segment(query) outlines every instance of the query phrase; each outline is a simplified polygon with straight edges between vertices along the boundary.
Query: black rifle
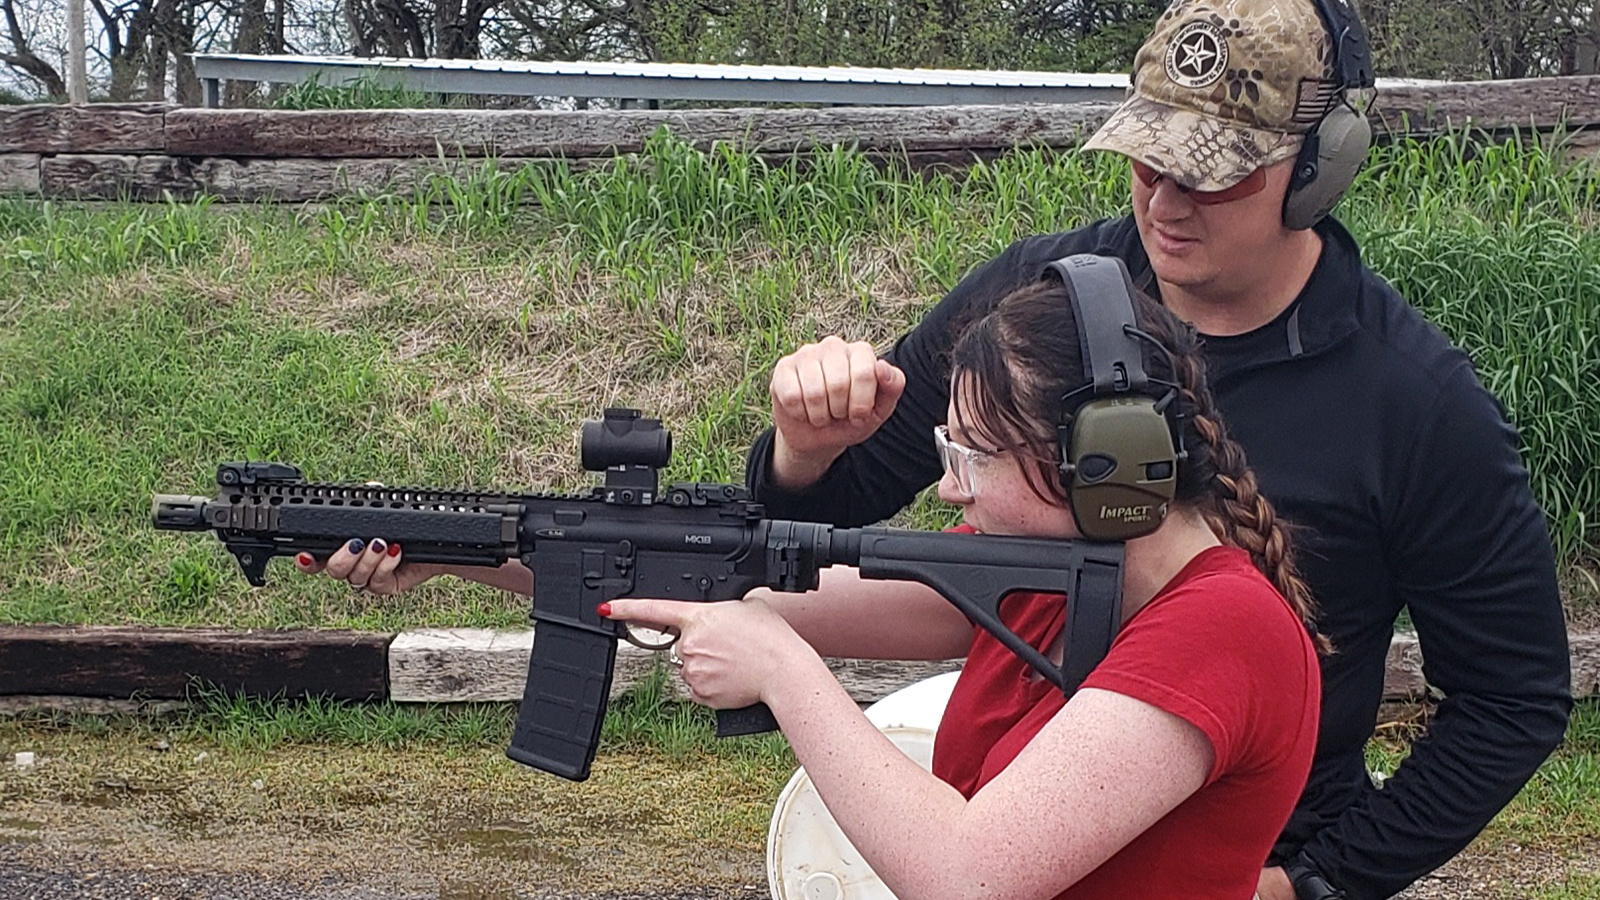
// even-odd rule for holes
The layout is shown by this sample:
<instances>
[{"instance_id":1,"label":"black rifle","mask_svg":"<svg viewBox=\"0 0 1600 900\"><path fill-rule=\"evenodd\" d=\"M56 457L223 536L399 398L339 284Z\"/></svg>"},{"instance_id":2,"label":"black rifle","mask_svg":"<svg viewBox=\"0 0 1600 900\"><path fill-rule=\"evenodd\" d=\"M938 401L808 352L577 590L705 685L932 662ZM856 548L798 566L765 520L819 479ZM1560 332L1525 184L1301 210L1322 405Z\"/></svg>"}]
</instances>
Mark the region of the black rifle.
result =
<instances>
[{"instance_id":1,"label":"black rifle","mask_svg":"<svg viewBox=\"0 0 1600 900\"><path fill-rule=\"evenodd\" d=\"M823 566L855 565L863 578L909 580L932 587L1068 694L1104 656L1120 622L1122 545L881 528L849 528L767 518L741 485L678 482L658 491L658 471L670 460L671 436L654 420L627 409L607 409L604 419L583 424L583 468L605 472L605 481L586 494L520 494L306 482L294 466L266 462L221 464L216 497L156 494L151 511L156 528L183 531L215 530L253 586L263 586L269 559L305 552L324 559L352 537L382 538L402 546L407 561L493 567L518 558L534 574L536 631L525 692L507 754L515 761L574 780L588 778L608 698L618 637L629 637L624 624L599 617L598 604L622 597L648 597L705 602L738 599L757 586L795 593L816 588ZM1058 667L1002 624L998 608L1003 597L1018 590L1072 596L1063 664ZM777 728L769 709L761 705L717 712L717 735L754 734Z\"/></svg>"}]
</instances>

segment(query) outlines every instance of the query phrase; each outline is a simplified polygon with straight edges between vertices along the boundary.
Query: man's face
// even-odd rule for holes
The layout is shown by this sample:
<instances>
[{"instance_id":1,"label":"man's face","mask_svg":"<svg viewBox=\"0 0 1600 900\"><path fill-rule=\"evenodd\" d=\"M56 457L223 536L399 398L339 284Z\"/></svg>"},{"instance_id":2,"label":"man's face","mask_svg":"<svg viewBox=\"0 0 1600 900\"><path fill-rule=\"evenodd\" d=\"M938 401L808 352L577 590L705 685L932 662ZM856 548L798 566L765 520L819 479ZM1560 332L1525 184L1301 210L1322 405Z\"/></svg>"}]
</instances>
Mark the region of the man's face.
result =
<instances>
[{"instance_id":1,"label":"man's face","mask_svg":"<svg viewBox=\"0 0 1600 900\"><path fill-rule=\"evenodd\" d=\"M1198 202L1170 179L1161 176L1148 185L1139 177L1132 178L1132 206L1138 230L1156 276L1161 282L1201 293L1211 290L1226 292L1251 279L1253 266L1276 257L1276 252L1294 234L1282 225L1282 204L1294 163L1293 159L1264 168L1266 180L1264 188L1243 198L1209 204Z\"/></svg>"}]
</instances>

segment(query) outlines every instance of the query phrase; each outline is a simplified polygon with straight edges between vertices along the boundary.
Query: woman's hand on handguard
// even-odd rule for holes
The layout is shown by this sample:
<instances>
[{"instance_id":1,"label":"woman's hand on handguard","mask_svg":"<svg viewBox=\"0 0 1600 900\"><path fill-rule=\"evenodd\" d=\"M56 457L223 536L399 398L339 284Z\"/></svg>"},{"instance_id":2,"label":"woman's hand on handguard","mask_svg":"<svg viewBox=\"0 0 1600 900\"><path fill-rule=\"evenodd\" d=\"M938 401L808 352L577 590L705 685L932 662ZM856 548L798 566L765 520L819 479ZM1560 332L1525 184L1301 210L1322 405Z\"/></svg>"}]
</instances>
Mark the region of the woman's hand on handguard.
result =
<instances>
[{"instance_id":1,"label":"woman's hand on handguard","mask_svg":"<svg viewBox=\"0 0 1600 900\"><path fill-rule=\"evenodd\" d=\"M783 677L794 669L790 661L802 655L816 655L776 611L758 598L712 604L650 599L617 599L601 606L601 614L613 620L637 623L656 628L677 630L680 635L673 649L681 664L680 673L694 701L718 709L745 707L766 699L768 687L774 678Z\"/></svg>"},{"instance_id":2,"label":"woman's hand on handguard","mask_svg":"<svg viewBox=\"0 0 1600 900\"><path fill-rule=\"evenodd\" d=\"M871 437L893 411L906 386L905 373L887 361L878 358L868 342L849 342L831 335L816 343L805 345L777 362L769 386L774 421L773 476L778 485L795 491L813 484L846 449Z\"/></svg>"},{"instance_id":3,"label":"woman's hand on handguard","mask_svg":"<svg viewBox=\"0 0 1600 900\"><path fill-rule=\"evenodd\" d=\"M370 540L353 537L325 560L319 561L307 552L295 556L295 566L305 574L322 573L347 583L354 589L386 596L403 593L445 571L444 567L431 564L405 562L402 546L376 538Z\"/></svg>"}]
</instances>

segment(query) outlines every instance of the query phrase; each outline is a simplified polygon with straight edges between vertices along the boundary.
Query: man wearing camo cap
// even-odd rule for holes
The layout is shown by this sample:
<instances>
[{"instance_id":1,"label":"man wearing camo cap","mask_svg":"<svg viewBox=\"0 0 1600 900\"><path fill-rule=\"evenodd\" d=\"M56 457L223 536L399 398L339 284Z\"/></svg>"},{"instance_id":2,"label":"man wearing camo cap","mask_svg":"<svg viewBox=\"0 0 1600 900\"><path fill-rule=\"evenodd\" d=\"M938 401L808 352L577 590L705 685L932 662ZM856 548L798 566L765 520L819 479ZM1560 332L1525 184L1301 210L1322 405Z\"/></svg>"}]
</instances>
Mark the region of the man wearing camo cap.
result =
<instances>
[{"instance_id":1,"label":"man wearing camo cap","mask_svg":"<svg viewBox=\"0 0 1600 900\"><path fill-rule=\"evenodd\" d=\"M969 274L880 360L869 344L829 337L780 360L771 379L774 427L751 447L746 480L771 515L855 526L890 517L942 474L931 434L947 410L951 323L1040 275L1047 263L1079 252L1118 256L1137 283L1205 334L1212 387L1231 432L1243 444L1267 498L1302 530L1299 560L1322 610L1320 625L1337 649L1323 661L1323 699L1318 754L1306 790L1259 882L1263 900L1389 897L1455 855L1512 798L1563 736L1571 703L1566 637L1547 528L1518 455L1516 435L1465 357L1363 263L1352 235L1328 213L1353 178L1366 150L1368 131L1356 103L1371 79L1363 32L1343 0L1326 0L1326 14L1310 0L1176 0L1136 55L1131 95L1085 146L1126 156L1131 165L1131 215L1022 240ZM1425 738L1380 790L1370 781L1363 756L1381 698L1391 630L1401 609L1408 609L1425 657L1428 682L1445 694Z\"/></svg>"},{"instance_id":2,"label":"man wearing camo cap","mask_svg":"<svg viewBox=\"0 0 1600 900\"><path fill-rule=\"evenodd\" d=\"M1261 169L1296 157L1304 137L1338 99L1338 82L1329 65L1328 35L1313 7L1308 4L1259 1L1252 3L1177 3L1165 12L1135 58L1133 93L1084 147L1116 151L1167 175L1190 190L1215 191L1229 188Z\"/></svg>"}]
</instances>

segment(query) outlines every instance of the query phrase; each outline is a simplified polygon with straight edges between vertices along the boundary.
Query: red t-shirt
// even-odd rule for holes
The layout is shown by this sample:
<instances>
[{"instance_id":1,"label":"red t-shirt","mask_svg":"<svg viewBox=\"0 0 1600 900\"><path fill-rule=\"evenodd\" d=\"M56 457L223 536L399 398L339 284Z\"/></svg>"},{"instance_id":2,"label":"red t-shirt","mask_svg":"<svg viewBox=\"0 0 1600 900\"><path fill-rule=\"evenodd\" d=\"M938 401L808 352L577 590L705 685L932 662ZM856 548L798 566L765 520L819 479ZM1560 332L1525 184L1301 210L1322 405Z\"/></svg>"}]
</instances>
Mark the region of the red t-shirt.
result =
<instances>
[{"instance_id":1,"label":"red t-shirt","mask_svg":"<svg viewBox=\"0 0 1600 900\"><path fill-rule=\"evenodd\" d=\"M1218 547L1200 553L1120 630L1107 656L1083 684L1144 701L1194 724L1210 739L1216 759L1203 787L1057 899L1105 898L1250 900L1265 860L1304 787L1313 754L1319 710L1320 676L1317 655L1302 623L1242 550ZM1066 703L1061 691L1049 682L1029 677L1033 670L982 629L975 629L974 643L937 731L932 772L970 798L1007 765ZM1001 619L1034 647L1044 650L1055 643L1065 625L1060 595L1014 595L1002 604Z\"/></svg>"}]
</instances>

